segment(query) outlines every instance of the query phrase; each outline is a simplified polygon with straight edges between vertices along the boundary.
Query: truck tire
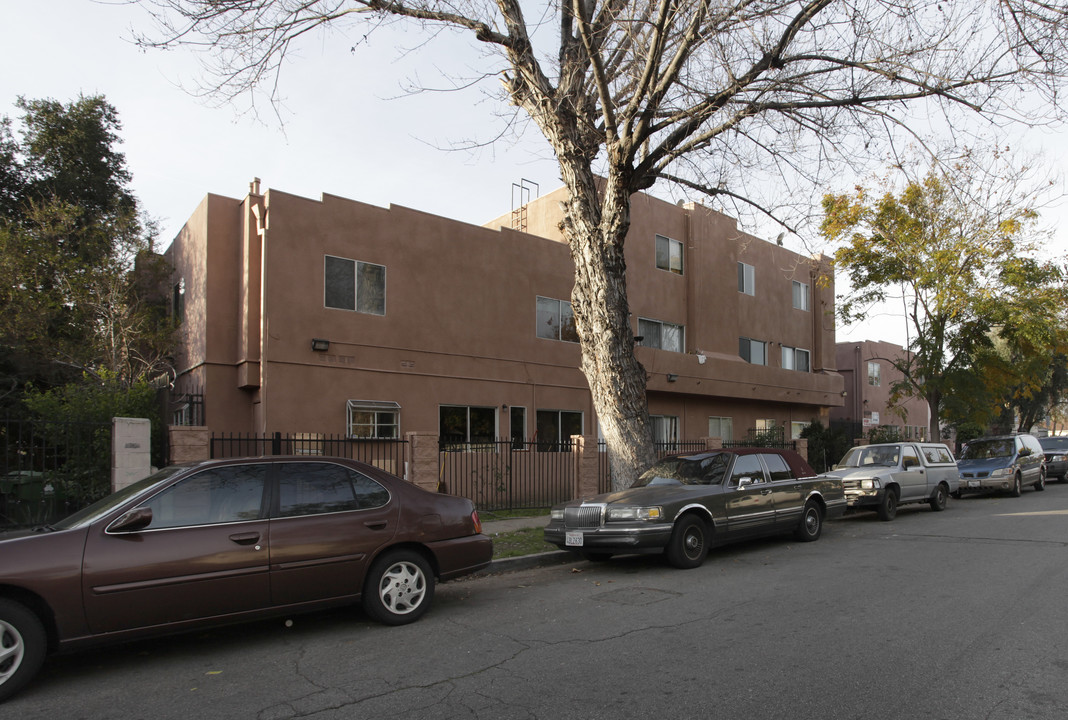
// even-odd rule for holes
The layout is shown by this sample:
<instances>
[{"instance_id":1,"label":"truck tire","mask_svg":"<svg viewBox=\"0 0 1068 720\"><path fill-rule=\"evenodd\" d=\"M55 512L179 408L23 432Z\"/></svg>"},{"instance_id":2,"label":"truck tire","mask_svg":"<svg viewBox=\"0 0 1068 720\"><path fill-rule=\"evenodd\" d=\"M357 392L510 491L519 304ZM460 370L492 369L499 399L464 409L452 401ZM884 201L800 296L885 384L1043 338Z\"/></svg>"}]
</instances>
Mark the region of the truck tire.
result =
<instances>
[{"instance_id":1,"label":"truck tire","mask_svg":"<svg viewBox=\"0 0 1068 720\"><path fill-rule=\"evenodd\" d=\"M880 520L888 522L893 520L896 516L898 501L897 492L891 488L885 491L877 509L878 516Z\"/></svg>"},{"instance_id":2,"label":"truck tire","mask_svg":"<svg viewBox=\"0 0 1068 720\"><path fill-rule=\"evenodd\" d=\"M935 491L934 495L930 498L929 503L932 510L937 512L945 510L948 498L948 488L943 484L939 484Z\"/></svg>"}]
</instances>

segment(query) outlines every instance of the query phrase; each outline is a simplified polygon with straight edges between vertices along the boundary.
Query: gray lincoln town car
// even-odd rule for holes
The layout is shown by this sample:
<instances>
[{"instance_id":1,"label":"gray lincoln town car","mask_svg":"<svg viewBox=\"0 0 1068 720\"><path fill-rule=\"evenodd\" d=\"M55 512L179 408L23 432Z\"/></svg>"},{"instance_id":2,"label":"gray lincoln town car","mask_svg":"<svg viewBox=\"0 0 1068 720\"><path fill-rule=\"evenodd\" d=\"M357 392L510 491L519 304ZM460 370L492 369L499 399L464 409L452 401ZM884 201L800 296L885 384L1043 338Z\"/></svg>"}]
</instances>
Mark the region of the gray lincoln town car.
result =
<instances>
[{"instance_id":1,"label":"gray lincoln town car","mask_svg":"<svg viewBox=\"0 0 1068 720\"><path fill-rule=\"evenodd\" d=\"M550 521L544 532L546 541L563 549L576 551L589 560L603 560L617 554L663 553L671 564L684 569L701 566L710 547L759 536L791 533L800 541L818 540L825 519L845 513L846 503L841 479L818 476L801 456L791 450L764 448L734 448L665 457L657 462L628 489L571 501L552 508Z\"/></svg>"}]
</instances>

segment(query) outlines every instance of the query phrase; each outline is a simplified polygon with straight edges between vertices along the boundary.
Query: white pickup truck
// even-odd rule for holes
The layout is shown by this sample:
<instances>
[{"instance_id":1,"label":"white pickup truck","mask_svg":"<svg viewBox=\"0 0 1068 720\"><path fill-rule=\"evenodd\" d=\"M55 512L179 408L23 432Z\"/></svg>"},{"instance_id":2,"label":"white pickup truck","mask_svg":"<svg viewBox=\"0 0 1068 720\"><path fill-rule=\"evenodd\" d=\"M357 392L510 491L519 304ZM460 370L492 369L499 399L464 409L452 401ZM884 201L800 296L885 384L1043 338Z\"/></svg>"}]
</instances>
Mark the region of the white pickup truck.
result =
<instances>
[{"instance_id":1,"label":"white pickup truck","mask_svg":"<svg viewBox=\"0 0 1068 720\"><path fill-rule=\"evenodd\" d=\"M926 502L936 511L945 510L949 494L957 492L960 480L956 463L948 447L938 443L900 442L852 447L828 475L842 479L849 509L874 509L883 521L894 520L899 504Z\"/></svg>"}]
</instances>

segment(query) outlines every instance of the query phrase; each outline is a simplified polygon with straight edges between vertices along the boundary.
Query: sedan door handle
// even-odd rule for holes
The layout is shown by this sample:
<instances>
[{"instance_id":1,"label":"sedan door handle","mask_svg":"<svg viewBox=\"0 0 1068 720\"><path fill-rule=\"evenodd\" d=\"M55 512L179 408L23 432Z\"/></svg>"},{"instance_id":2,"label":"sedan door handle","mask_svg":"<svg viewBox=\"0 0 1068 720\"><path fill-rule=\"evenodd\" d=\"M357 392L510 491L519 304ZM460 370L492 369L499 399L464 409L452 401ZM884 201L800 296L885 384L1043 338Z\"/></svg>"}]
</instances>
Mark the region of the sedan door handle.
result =
<instances>
[{"instance_id":1,"label":"sedan door handle","mask_svg":"<svg viewBox=\"0 0 1068 720\"><path fill-rule=\"evenodd\" d=\"M233 534L229 536L229 539L235 543L241 545L250 545L259 541L260 537L260 532L249 532L247 533L243 533Z\"/></svg>"},{"instance_id":2,"label":"sedan door handle","mask_svg":"<svg viewBox=\"0 0 1068 720\"><path fill-rule=\"evenodd\" d=\"M387 528L387 521L383 520L379 520L377 521L368 521L363 524L368 528L374 530L381 530Z\"/></svg>"},{"instance_id":3,"label":"sedan door handle","mask_svg":"<svg viewBox=\"0 0 1068 720\"><path fill-rule=\"evenodd\" d=\"M761 495L768 495L774 492L770 489L762 489L760 492Z\"/></svg>"}]
</instances>

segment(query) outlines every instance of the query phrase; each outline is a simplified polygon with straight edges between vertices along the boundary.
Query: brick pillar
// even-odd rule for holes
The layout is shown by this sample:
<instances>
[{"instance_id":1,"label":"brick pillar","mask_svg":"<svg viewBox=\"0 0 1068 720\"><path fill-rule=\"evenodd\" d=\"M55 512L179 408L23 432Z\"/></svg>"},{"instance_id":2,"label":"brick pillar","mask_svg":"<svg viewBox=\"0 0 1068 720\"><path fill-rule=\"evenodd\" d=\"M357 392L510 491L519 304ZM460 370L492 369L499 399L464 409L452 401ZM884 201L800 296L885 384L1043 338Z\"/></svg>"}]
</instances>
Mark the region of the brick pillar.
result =
<instances>
[{"instance_id":1,"label":"brick pillar","mask_svg":"<svg viewBox=\"0 0 1068 720\"><path fill-rule=\"evenodd\" d=\"M796 443L796 449L799 454L807 461L809 460L809 455L808 442L807 438L800 438L795 441Z\"/></svg>"},{"instance_id":2,"label":"brick pillar","mask_svg":"<svg viewBox=\"0 0 1068 720\"><path fill-rule=\"evenodd\" d=\"M575 435L571 437L575 461L574 483L572 493L572 499L592 496L598 494L599 450L598 438L594 436L583 436Z\"/></svg>"},{"instance_id":3,"label":"brick pillar","mask_svg":"<svg viewBox=\"0 0 1068 720\"><path fill-rule=\"evenodd\" d=\"M439 443L437 434L410 432L405 434L409 444L410 460L405 479L414 484L426 490L433 492L438 491L439 475Z\"/></svg>"},{"instance_id":4,"label":"brick pillar","mask_svg":"<svg viewBox=\"0 0 1068 720\"><path fill-rule=\"evenodd\" d=\"M169 463L176 464L210 459L210 429L205 426L168 426L169 440Z\"/></svg>"}]
</instances>

